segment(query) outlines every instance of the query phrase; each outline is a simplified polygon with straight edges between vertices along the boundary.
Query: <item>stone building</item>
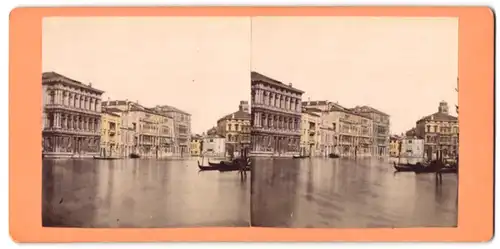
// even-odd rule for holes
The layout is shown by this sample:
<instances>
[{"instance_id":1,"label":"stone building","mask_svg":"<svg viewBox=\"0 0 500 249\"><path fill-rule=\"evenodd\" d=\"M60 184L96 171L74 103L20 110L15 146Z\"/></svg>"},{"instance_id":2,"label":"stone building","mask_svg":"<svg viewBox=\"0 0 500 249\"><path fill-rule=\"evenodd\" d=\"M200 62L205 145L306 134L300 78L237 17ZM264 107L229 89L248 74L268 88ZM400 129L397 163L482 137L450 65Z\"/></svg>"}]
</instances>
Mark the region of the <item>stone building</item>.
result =
<instances>
[{"instance_id":1,"label":"stone building","mask_svg":"<svg viewBox=\"0 0 500 249\"><path fill-rule=\"evenodd\" d=\"M372 134L372 121L369 116L354 112L350 109L342 106L336 102L326 101L306 101L302 104L307 110L322 114L321 115L320 135L321 137L320 147L322 156L327 156L330 154L334 154L342 156L371 156Z\"/></svg>"},{"instance_id":2,"label":"stone building","mask_svg":"<svg viewBox=\"0 0 500 249\"><path fill-rule=\"evenodd\" d=\"M99 155L101 115L101 98L103 91L96 89L90 84L83 84L83 83L54 72L43 72L42 77L42 152L44 157L90 157Z\"/></svg>"},{"instance_id":3,"label":"stone building","mask_svg":"<svg viewBox=\"0 0 500 249\"><path fill-rule=\"evenodd\" d=\"M121 117L120 112L114 112L103 107L101 117L101 127L100 150L100 156L105 157L120 157L123 155L122 151L123 149L121 135L122 135L121 126Z\"/></svg>"},{"instance_id":4,"label":"stone building","mask_svg":"<svg viewBox=\"0 0 500 249\"><path fill-rule=\"evenodd\" d=\"M441 154L443 158L453 158L457 156L458 152L458 132L459 134L458 118L449 114L449 110L447 102L441 101L438 108L438 112L426 116L417 121L415 131L417 136L424 139L424 148L427 158L437 159Z\"/></svg>"},{"instance_id":5,"label":"stone building","mask_svg":"<svg viewBox=\"0 0 500 249\"><path fill-rule=\"evenodd\" d=\"M237 157L242 148L249 146L250 142L250 128L251 116L249 112L249 108L248 101L240 101L238 111L227 115L223 117L217 121L217 134L218 134L225 138L226 145L225 147L228 153L232 153L230 150L235 153Z\"/></svg>"},{"instance_id":6,"label":"stone building","mask_svg":"<svg viewBox=\"0 0 500 249\"><path fill-rule=\"evenodd\" d=\"M321 114L308 109L303 107L302 111L301 122L302 122L301 131L300 154L304 156L321 156L320 144L321 140L320 128L321 126Z\"/></svg>"},{"instance_id":7,"label":"stone building","mask_svg":"<svg viewBox=\"0 0 500 249\"><path fill-rule=\"evenodd\" d=\"M174 141L175 137L174 132L174 120L172 117L159 112L152 108L147 108L141 105L137 102L133 102L126 100L110 100L102 103L107 108L114 108L121 111L122 123L122 127L126 128L126 132L122 134L122 141L126 141L126 145L124 144L127 156L133 153L139 154L143 157L154 157L159 158L170 157L174 155Z\"/></svg>"},{"instance_id":8,"label":"stone building","mask_svg":"<svg viewBox=\"0 0 500 249\"><path fill-rule=\"evenodd\" d=\"M370 118L373 122L372 129L372 146L371 151L373 155L382 156L389 156L389 148L390 126L390 117L389 115L369 106L355 106L357 107L350 109L355 113L363 115Z\"/></svg>"},{"instance_id":9,"label":"stone building","mask_svg":"<svg viewBox=\"0 0 500 249\"><path fill-rule=\"evenodd\" d=\"M304 92L293 87L291 83L287 85L281 82L268 77L256 72L251 72L251 114L252 112L251 129L251 155L256 156L268 156L289 157L300 154L300 138L301 134L300 130L302 110L301 98Z\"/></svg>"},{"instance_id":10,"label":"stone building","mask_svg":"<svg viewBox=\"0 0 500 249\"><path fill-rule=\"evenodd\" d=\"M167 105L163 105L161 106L157 106L153 109L158 112L169 117L173 118L174 128L174 146L173 151L174 155L179 156L190 155L190 148L191 126L191 114L190 114L175 107Z\"/></svg>"},{"instance_id":11,"label":"stone building","mask_svg":"<svg viewBox=\"0 0 500 249\"><path fill-rule=\"evenodd\" d=\"M333 107L333 103L325 100L321 101L311 101L309 100L302 102L302 106L308 111L316 114L320 116L319 139L319 154L326 157L330 154L338 154L337 143L337 135L335 123L335 120L332 120L333 115L329 115L329 109Z\"/></svg>"},{"instance_id":12,"label":"stone building","mask_svg":"<svg viewBox=\"0 0 500 249\"><path fill-rule=\"evenodd\" d=\"M216 135L206 135L203 139L203 146L202 151L203 155L205 155L211 157L219 157L221 158L226 156L226 150L225 148L226 142L224 137L214 134Z\"/></svg>"},{"instance_id":13,"label":"stone building","mask_svg":"<svg viewBox=\"0 0 500 249\"><path fill-rule=\"evenodd\" d=\"M335 103L330 109L328 114L333 117L329 119L334 122L334 129L337 134L337 150L340 156L372 156L372 121L368 116L357 113L348 108L346 108Z\"/></svg>"}]
</instances>

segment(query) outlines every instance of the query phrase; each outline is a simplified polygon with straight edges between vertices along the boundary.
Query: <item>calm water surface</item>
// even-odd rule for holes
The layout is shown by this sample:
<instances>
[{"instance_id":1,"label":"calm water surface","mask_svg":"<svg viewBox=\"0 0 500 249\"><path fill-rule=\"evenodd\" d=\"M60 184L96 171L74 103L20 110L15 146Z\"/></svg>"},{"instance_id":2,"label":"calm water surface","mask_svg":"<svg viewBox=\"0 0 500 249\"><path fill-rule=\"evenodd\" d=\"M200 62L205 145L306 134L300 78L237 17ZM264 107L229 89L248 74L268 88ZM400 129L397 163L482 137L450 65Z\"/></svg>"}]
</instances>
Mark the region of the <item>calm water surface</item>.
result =
<instances>
[{"instance_id":1,"label":"calm water surface","mask_svg":"<svg viewBox=\"0 0 500 249\"><path fill-rule=\"evenodd\" d=\"M253 159L254 169L252 173L252 225L272 227L322 227L345 228L390 227L452 227L457 225L457 195L458 187L456 174L443 174L442 184L437 184L434 174L394 173L393 167L386 161L379 159L361 159L355 160L341 159L313 158L311 159Z\"/></svg>"},{"instance_id":2,"label":"calm water surface","mask_svg":"<svg viewBox=\"0 0 500 249\"><path fill-rule=\"evenodd\" d=\"M213 171L198 172L197 159L181 160L157 160L135 159L113 160L43 160L43 193L42 216L44 226L93 227L181 227L212 226L248 226L250 222L250 174L243 182L237 172L223 172Z\"/></svg>"}]
</instances>

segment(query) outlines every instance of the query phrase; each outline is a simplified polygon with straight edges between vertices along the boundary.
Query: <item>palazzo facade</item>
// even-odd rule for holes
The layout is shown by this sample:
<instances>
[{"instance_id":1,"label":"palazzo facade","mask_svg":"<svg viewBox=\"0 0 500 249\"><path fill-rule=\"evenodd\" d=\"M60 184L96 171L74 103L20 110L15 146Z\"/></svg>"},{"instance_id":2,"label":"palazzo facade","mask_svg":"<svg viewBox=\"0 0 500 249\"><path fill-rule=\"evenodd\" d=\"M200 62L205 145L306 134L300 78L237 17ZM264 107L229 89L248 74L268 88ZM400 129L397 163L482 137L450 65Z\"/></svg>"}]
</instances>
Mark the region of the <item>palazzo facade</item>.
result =
<instances>
[{"instance_id":1,"label":"palazzo facade","mask_svg":"<svg viewBox=\"0 0 500 249\"><path fill-rule=\"evenodd\" d=\"M251 96L252 100L251 107L251 156L258 156L289 157L300 154L301 124L302 107L301 107L303 91L292 87L292 84L287 85L256 72L251 72Z\"/></svg>"},{"instance_id":2,"label":"palazzo facade","mask_svg":"<svg viewBox=\"0 0 500 249\"><path fill-rule=\"evenodd\" d=\"M101 98L103 91L93 88L91 84L87 85L54 72L46 72L42 74L42 99L43 103L42 128L42 153L44 157L90 157L99 155L100 140L101 112Z\"/></svg>"}]
</instances>

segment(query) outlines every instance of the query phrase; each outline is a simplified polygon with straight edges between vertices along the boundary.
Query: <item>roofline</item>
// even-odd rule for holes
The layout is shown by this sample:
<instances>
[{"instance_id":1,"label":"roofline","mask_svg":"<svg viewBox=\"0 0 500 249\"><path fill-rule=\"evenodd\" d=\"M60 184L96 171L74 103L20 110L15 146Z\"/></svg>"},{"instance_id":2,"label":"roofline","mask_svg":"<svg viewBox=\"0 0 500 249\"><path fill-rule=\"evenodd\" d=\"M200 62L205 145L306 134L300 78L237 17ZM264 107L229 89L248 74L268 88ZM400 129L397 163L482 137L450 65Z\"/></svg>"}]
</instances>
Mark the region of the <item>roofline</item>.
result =
<instances>
[{"instance_id":1,"label":"roofline","mask_svg":"<svg viewBox=\"0 0 500 249\"><path fill-rule=\"evenodd\" d=\"M267 79L267 81L264 80L251 78L251 82L261 82L270 84L278 87L287 89L294 92L302 94L306 92L296 88L295 88L285 84L282 82L265 75L255 71L251 71L251 74L257 74L261 76L265 79Z\"/></svg>"},{"instance_id":2,"label":"roofline","mask_svg":"<svg viewBox=\"0 0 500 249\"><path fill-rule=\"evenodd\" d=\"M55 82L59 82L68 84L96 92L102 95L105 91L89 86L81 82L68 77L53 71L49 71L51 72L43 72L42 75L42 85ZM50 73L54 74L55 77L54 77L43 79L43 74L47 74L45 73Z\"/></svg>"},{"instance_id":3,"label":"roofline","mask_svg":"<svg viewBox=\"0 0 500 249\"><path fill-rule=\"evenodd\" d=\"M164 112L177 112L187 115L192 116L191 114L185 111L181 110L176 107L168 105L159 105L156 107L162 108L166 107L172 109ZM153 108L155 108L154 106Z\"/></svg>"}]
</instances>

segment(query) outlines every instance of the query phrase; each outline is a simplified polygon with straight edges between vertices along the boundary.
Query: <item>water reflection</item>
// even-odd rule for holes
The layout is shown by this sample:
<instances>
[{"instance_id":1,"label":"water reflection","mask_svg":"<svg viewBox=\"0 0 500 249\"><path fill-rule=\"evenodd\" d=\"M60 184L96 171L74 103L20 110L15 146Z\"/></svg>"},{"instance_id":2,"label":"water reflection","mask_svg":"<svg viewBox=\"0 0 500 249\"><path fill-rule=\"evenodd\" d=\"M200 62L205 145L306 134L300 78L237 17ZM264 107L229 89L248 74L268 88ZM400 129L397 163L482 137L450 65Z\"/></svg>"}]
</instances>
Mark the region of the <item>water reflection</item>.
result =
<instances>
[{"instance_id":1,"label":"water reflection","mask_svg":"<svg viewBox=\"0 0 500 249\"><path fill-rule=\"evenodd\" d=\"M44 226L87 227L176 227L217 226L248 226L250 219L250 176L246 181L242 181L236 172L198 172L196 160L148 160L129 159L116 161L88 160L47 160L43 161L42 216Z\"/></svg>"},{"instance_id":2,"label":"water reflection","mask_svg":"<svg viewBox=\"0 0 500 249\"><path fill-rule=\"evenodd\" d=\"M436 184L434 174L394 173L392 166L388 162L378 159L364 159L352 160L342 159L313 158L309 159L255 159L253 163L255 167L252 173L252 226L287 227L325 227L348 228L383 227L445 227L456 226L457 220L457 176L453 174L444 174L442 184Z\"/></svg>"}]
</instances>

